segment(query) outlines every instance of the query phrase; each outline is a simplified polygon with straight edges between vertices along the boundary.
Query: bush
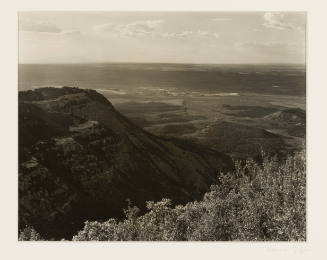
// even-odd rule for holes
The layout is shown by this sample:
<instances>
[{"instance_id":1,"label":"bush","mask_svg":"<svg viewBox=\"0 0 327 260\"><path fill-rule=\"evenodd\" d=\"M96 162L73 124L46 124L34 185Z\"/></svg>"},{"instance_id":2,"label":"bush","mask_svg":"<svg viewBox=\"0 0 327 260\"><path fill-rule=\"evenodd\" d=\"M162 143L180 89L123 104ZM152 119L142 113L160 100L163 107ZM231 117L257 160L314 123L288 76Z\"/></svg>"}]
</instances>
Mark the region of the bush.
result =
<instances>
[{"instance_id":1,"label":"bush","mask_svg":"<svg viewBox=\"0 0 327 260\"><path fill-rule=\"evenodd\" d=\"M86 222L84 228L72 239L86 241L95 240L130 241L178 241L182 240L193 241L227 241L231 240L250 241L306 241L306 177L305 150L288 158L282 165L272 158L263 160L262 166L252 161L248 161L243 165L237 162L235 173L220 174L218 185L212 185L210 191L205 194L202 201L191 202L183 206L179 205L173 208L170 199L164 199L158 202L147 202L148 212L139 217L139 208L130 206L125 210L126 220L119 222L113 219L103 222Z\"/></svg>"},{"instance_id":2,"label":"bush","mask_svg":"<svg viewBox=\"0 0 327 260\"><path fill-rule=\"evenodd\" d=\"M24 229L19 232L18 240L21 241L39 241L44 240L40 237L42 236L32 227L25 227Z\"/></svg>"}]
</instances>

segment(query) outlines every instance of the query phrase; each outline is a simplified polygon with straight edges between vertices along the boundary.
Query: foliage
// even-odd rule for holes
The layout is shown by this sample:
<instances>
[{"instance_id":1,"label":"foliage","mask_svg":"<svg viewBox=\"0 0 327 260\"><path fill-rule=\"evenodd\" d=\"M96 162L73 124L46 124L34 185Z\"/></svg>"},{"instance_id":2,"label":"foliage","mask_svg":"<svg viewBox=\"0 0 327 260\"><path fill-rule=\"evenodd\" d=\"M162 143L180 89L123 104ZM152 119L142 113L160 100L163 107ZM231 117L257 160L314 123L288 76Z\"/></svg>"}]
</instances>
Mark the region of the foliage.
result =
<instances>
[{"instance_id":1,"label":"foliage","mask_svg":"<svg viewBox=\"0 0 327 260\"><path fill-rule=\"evenodd\" d=\"M28 226L23 229L23 230L19 232L18 240L21 241L39 241L44 240L40 237L42 236L32 227L28 227Z\"/></svg>"},{"instance_id":2,"label":"foliage","mask_svg":"<svg viewBox=\"0 0 327 260\"><path fill-rule=\"evenodd\" d=\"M72 239L76 241L102 240L127 241L179 241L183 240L194 241L227 241L231 240L250 241L306 241L306 177L305 150L290 157L281 164L274 158L264 158L261 166L253 161L248 161L244 164L236 162L236 173L220 174L218 185L212 185L210 191L205 194L202 201L195 201L182 206L173 207L170 199L163 199L158 202L147 202L147 213L139 217L139 209L130 205L125 211L126 219L120 222L113 219L103 222L86 222L84 228Z\"/></svg>"}]
</instances>

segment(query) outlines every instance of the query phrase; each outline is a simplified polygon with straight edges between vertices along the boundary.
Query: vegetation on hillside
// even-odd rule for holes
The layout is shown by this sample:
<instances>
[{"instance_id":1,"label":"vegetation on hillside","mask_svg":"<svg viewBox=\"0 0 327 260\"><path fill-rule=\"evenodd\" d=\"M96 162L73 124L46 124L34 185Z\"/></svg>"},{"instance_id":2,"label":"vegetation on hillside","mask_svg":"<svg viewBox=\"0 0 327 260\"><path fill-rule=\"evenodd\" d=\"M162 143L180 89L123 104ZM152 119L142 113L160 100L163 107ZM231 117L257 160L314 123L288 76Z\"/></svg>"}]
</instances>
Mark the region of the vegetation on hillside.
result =
<instances>
[{"instance_id":1,"label":"vegetation on hillside","mask_svg":"<svg viewBox=\"0 0 327 260\"><path fill-rule=\"evenodd\" d=\"M84 228L73 237L74 241L164 241L287 241L306 241L306 179L305 150L289 157L282 164L273 158L265 158L261 166L253 161L248 161L244 164L236 163L236 172L219 175L219 184L211 186L210 190L204 196L202 200L188 203L184 206L180 205L173 207L170 199L163 199L156 203L151 201L147 202L147 212L143 215L139 215L140 210L136 207L130 205L125 211L126 219L120 222L115 219L110 219L105 222L86 222ZM20 240L29 240L35 238L35 233L23 230L20 234ZM29 233L34 236L28 237Z\"/></svg>"}]
</instances>

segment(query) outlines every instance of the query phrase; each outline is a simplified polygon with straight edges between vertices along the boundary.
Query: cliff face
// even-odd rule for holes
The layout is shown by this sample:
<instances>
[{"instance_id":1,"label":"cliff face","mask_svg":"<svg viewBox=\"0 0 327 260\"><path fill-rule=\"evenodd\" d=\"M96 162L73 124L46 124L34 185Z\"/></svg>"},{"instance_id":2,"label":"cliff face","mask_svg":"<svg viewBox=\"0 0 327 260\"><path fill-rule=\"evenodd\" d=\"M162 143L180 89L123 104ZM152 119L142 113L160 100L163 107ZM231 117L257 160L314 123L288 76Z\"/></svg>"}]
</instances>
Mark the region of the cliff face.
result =
<instances>
[{"instance_id":1,"label":"cliff face","mask_svg":"<svg viewBox=\"0 0 327 260\"><path fill-rule=\"evenodd\" d=\"M200 198L203 194L216 179L217 172L230 170L233 166L230 157L204 147L173 139L164 139L150 134L135 125L117 111L108 100L94 90L85 90L65 87L61 88L45 88L19 93L19 226L32 225L44 236L50 238L71 237L83 224L87 220L105 220L109 217L121 217L128 198L142 209L146 200L159 200L164 197L172 198L175 203L182 203Z\"/></svg>"}]
</instances>

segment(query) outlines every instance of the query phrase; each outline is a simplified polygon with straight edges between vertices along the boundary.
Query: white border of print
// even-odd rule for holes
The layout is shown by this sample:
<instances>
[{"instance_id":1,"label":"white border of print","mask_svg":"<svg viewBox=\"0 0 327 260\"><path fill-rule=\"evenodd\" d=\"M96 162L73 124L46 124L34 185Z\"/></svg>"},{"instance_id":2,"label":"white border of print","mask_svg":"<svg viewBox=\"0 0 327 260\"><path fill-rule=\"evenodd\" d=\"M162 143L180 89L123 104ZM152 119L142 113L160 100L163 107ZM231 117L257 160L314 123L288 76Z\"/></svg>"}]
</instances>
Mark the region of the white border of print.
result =
<instances>
[{"instance_id":1,"label":"white border of print","mask_svg":"<svg viewBox=\"0 0 327 260\"><path fill-rule=\"evenodd\" d=\"M36 0L22 1L14 0L1 3L0 29L1 45L1 100L0 104L1 132L1 148L0 215L1 221L0 242L2 259L90 259L95 258L128 259L247 259L327 259L327 251L324 247L326 239L326 209L325 205L327 177L325 161L326 157L326 103L326 51L327 45L326 26L327 22L326 17L327 5L326 1L320 0L303 1L279 0L270 1L256 0L239 1L233 0L226 1L164 0L159 1L149 0L122 0L118 1L106 0L95 0L84 2L77 0L58 0L54 1ZM17 131L18 127L17 112L17 63L18 59L17 46L17 12L31 10L71 10L88 11L92 10L133 11L141 10L156 11L287 11L307 11L308 24L307 89L307 106L308 118L307 122L308 166L307 190L308 194L307 212L308 216L308 225L307 242L303 243L245 242L213 242L209 243L201 242L176 242L172 243L162 242L138 243L126 242L99 243L67 242L17 242L17 183Z\"/></svg>"}]
</instances>

